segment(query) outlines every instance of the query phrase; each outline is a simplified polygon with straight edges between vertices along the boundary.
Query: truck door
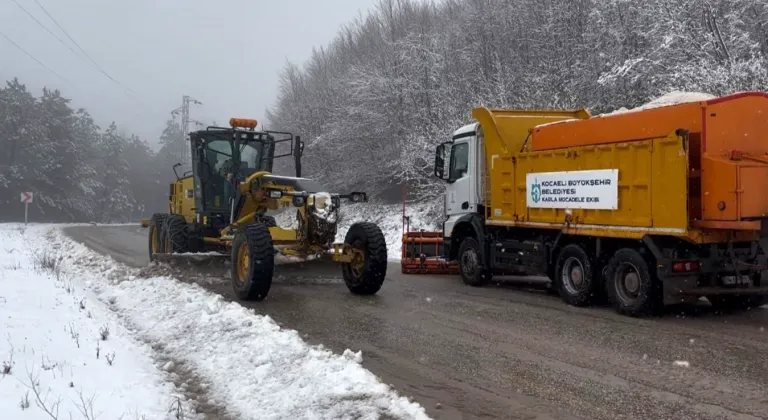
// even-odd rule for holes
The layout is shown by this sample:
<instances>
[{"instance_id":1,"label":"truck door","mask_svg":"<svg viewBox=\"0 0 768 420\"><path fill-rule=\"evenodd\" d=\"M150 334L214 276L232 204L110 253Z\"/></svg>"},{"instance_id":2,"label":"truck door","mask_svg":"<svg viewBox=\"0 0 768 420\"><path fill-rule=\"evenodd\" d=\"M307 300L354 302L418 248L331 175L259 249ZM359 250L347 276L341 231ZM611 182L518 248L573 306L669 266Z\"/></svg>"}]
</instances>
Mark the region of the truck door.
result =
<instances>
[{"instance_id":1,"label":"truck door","mask_svg":"<svg viewBox=\"0 0 768 420\"><path fill-rule=\"evenodd\" d=\"M471 207L471 193L472 181L470 163L473 159L470 159L470 138L465 137L452 146L450 159L448 185L446 191L446 214L449 218L456 215L462 215L474 211Z\"/></svg>"}]
</instances>

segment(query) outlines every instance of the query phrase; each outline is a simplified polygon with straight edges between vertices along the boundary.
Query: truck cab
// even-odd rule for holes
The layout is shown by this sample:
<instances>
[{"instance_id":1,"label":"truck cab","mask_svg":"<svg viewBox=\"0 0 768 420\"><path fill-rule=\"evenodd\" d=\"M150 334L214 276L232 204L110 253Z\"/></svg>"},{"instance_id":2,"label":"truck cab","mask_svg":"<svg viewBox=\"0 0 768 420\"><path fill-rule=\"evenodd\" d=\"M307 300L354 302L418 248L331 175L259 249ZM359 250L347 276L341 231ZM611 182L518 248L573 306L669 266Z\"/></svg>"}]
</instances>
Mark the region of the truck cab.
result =
<instances>
[{"instance_id":1,"label":"truck cab","mask_svg":"<svg viewBox=\"0 0 768 420\"><path fill-rule=\"evenodd\" d=\"M435 176L445 182L444 205L445 219L443 223L444 253L443 257L449 261L455 261L457 257L460 239L453 241L455 234L462 233L462 237L469 231L478 236L482 229L484 188L482 180L484 157L484 152L481 147L482 137L482 127L477 122L457 129L453 134L451 139L437 146L435 157Z\"/></svg>"}]
</instances>

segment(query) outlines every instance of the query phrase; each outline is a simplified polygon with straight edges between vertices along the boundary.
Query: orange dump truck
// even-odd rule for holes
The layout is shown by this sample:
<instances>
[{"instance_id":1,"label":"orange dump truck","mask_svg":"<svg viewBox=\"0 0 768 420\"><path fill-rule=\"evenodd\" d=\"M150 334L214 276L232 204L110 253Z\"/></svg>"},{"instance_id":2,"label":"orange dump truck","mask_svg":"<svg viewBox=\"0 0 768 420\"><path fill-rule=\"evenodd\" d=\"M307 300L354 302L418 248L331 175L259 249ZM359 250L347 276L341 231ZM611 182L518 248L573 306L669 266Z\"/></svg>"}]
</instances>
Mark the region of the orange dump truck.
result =
<instances>
[{"instance_id":1,"label":"orange dump truck","mask_svg":"<svg viewBox=\"0 0 768 420\"><path fill-rule=\"evenodd\" d=\"M465 283L479 286L495 275L513 273L546 274L565 302L580 306L591 304L601 297L607 297L619 313L638 315L655 312L666 304L706 299L723 310L765 305L768 286L766 257L768 249L768 94L751 92L709 100L593 117L585 110L563 111L526 111L473 109L474 123L458 129L451 140L438 146L435 157L435 175L446 182L444 231L438 237L443 263L456 263ZM404 235L404 247L410 238L414 233Z\"/></svg>"}]
</instances>

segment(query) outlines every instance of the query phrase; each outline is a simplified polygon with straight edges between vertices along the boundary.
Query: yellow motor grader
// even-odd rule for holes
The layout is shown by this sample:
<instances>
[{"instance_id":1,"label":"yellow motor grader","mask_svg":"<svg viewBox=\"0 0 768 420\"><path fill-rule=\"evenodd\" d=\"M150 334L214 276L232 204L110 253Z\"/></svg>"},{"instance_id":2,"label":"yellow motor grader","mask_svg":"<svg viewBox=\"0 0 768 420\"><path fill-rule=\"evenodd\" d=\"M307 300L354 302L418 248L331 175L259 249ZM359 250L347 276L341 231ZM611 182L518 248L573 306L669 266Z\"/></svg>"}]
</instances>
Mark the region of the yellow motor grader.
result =
<instances>
[{"instance_id":1,"label":"yellow motor grader","mask_svg":"<svg viewBox=\"0 0 768 420\"><path fill-rule=\"evenodd\" d=\"M385 237L377 224L359 221L349 228L343 243L335 243L341 199L356 202L368 201L366 193L329 194L315 181L301 177L301 161L304 145L299 137L286 132L256 130L257 120L232 118L229 127L212 127L189 133L193 170L179 176L174 165L177 180L170 184L169 213L154 214L150 220L142 220L141 225L149 229L149 260L172 259L179 254L217 254L231 259L231 282L236 295L243 300L264 300L270 289L274 271L276 254L305 259L319 258L340 263L345 284L353 294L368 295L377 293L383 284L387 268L387 250ZM274 159L289 156L295 159L296 177L272 175ZM281 228L267 211L292 211L296 211L296 228ZM277 146L281 144L291 151L276 156Z\"/></svg>"}]
</instances>

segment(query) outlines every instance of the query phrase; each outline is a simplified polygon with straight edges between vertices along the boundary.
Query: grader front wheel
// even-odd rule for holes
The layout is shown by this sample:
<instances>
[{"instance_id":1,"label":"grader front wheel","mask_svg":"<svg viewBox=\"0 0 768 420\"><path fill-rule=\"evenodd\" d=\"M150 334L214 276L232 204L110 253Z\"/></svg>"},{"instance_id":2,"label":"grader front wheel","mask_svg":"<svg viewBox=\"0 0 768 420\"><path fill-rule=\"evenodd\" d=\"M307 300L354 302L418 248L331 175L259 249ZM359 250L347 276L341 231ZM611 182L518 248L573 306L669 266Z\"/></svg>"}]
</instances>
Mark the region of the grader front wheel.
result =
<instances>
[{"instance_id":1,"label":"grader front wheel","mask_svg":"<svg viewBox=\"0 0 768 420\"><path fill-rule=\"evenodd\" d=\"M377 293L383 285L387 269L387 250L385 237L379 227L375 224L367 222L361 222L352 225L346 235L344 242L353 248L352 262L342 263L342 272L345 283L351 293L361 295L371 295Z\"/></svg>"},{"instance_id":2,"label":"grader front wheel","mask_svg":"<svg viewBox=\"0 0 768 420\"><path fill-rule=\"evenodd\" d=\"M271 287L274 270L274 248L268 227L263 224L257 223L248 226L236 234L232 244L231 273L232 284L235 294L242 300L252 300L261 301L266 297Z\"/></svg>"}]
</instances>

